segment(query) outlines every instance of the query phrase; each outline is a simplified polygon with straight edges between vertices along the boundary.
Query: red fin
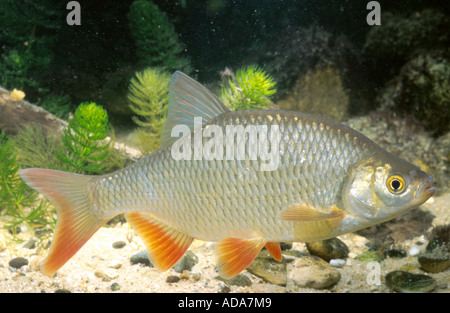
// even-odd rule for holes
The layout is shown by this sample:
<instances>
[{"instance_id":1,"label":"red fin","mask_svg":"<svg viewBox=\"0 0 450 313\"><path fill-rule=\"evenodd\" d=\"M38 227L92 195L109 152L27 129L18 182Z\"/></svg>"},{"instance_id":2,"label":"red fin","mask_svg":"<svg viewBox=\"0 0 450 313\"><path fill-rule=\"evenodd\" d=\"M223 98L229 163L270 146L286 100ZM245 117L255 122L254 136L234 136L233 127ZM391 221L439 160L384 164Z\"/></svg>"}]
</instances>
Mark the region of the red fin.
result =
<instances>
[{"instance_id":1,"label":"red fin","mask_svg":"<svg viewBox=\"0 0 450 313\"><path fill-rule=\"evenodd\" d=\"M341 210L336 208L332 208L331 213L325 213L321 212L314 208L311 208L305 205L299 204L298 203L292 205L285 209L281 211L279 215L279 219L285 221L294 221L307 222L325 220L340 220L344 218L346 214Z\"/></svg>"},{"instance_id":2,"label":"red fin","mask_svg":"<svg viewBox=\"0 0 450 313\"><path fill-rule=\"evenodd\" d=\"M266 248L273 257L276 260L280 262L282 261L282 255L280 246L278 242L267 242L265 245Z\"/></svg>"},{"instance_id":3,"label":"red fin","mask_svg":"<svg viewBox=\"0 0 450 313\"><path fill-rule=\"evenodd\" d=\"M52 275L72 257L107 220L100 219L89 211L91 207L89 200L90 184L94 177L91 176L81 175L59 171L42 169L26 169L19 171L19 174L29 186L44 194L54 205L57 210L58 220L48 255L40 271L47 275Z\"/></svg>"},{"instance_id":4,"label":"red fin","mask_svg":"<svg viewBox=\"0 0 450 313\"><path fill-rule=\"evenodd\" d=\"M125 217L142 239L146 247L150 259L152 263L159 271L165 271L171 268L184 254L189 247L193 240L193 238L186 234L180 232L161 222L155 218L148 214L140 213L127 213Z\"/></svg>"},{"instance_id":5,"label":"red fin","mask_svg":"<svg viewBox=\"0 0 450 313\"><path fill-rule=\"evenodd\" d=\"M237 275L251 264L260 251L266 243L265 239L261 238L246 239L230 238L225 238L217 245L218 261L219 272L222 277L229 279Z\"/></svg>"}]
</instances>

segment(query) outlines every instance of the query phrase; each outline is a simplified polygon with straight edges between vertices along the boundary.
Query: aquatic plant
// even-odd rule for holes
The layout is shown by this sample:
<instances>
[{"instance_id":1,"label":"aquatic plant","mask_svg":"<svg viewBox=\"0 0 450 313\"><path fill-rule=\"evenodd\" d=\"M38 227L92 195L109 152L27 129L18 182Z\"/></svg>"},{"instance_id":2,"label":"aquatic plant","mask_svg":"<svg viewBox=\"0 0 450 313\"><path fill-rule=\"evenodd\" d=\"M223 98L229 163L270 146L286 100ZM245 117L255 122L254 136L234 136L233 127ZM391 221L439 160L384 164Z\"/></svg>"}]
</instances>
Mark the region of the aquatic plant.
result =
<instances>
[{"instance_id":1,"label":"aquatic plant","mask_svg":"<svg viewBox=\"0 0 450 313\"><path fill-rule=\"evenodd\" d=\"M72 166L74 172L81 173L100 173L106 166L104 162L108 157L110 153L109 145L111 140L107 140L108 133L110 129L107 112L100 106L95 103L86 102L79 105L74 114L73 118L69 120L69 125L64 131L61 139L65 147L65 151L61 151L57 154L60 160Z\"/></svg>"},{"instance_id":2,"label":"aquatic plant","mask_svg":"<svg viewBox=\"0 0 450 313\"><path fill-rule=\"evenodd\" d=\"M63 148L60 136L44 131L40 125L35 125L27 124L22 127L15 136L10 139L14 145L14 149L17 156L17 160L20 166L24 168L31 167L44 168L48 168L60 170L68 170L72 169L69 165L63 162L57 157L55 153Z\"/></svg>"},{"instance_id":3,"label":"aquatic plant","mask_svg":"<svg viewBox=\"0 0 450 313\"><path fill-rule=\"evenodd\" d=\"M67 120L70 114L72 107L69 95L58 96L53 94L49 94L44 97L38 101L37 105L41 106L43 108L53 114L59 118Z\"/></svg>"},{"instance_id":4,"label":"aquatic plant","mask_svg":"<svg viewBox=\"0 0 450 313\"><path fill-rule=\"evenodd\" d=\"M237 70L236 75L230 75L227 82L222 87L221 95L220 97L224 104L234 110L262 109L272 104L272 102L269 98L276 93L276 83L271 76L267 74L264 70L256 66L248 66Z\"/></svg>"},{"instance_id":5,"label":"aquatic plant","mask_svg":"<svg viewBox=\"0 0 450 313\"><path fill-rule=\"evenodd\" d=\"M175 31L173 26L164 12L160 11L157 5L150 1L136 0L131 4L128 16L129 24L131 32L136 44L136 52L140 62L143 67L159 67L170 72L177 70L181 70L188 73L191 69L188 59L180 55L184 49Z\"/></svg>"},{"instance_id":6,"label":"aquatic plant","mask_svg":"<svg viewBox=\"0 0 450 313\"><path fill-rule=\"evenodd\" d=\"M148 68L143 71L136 73L135 77L131 79L128 97L130 101L130 109L138 116L133 116L133 121L141 127L137 132L139 144L144 153L149 153L159 147L159 139L161 134L161 130L167 116L168 101L169 99L168 88L170 80L170 74L154 68Z\"/></svg>"},{"instance_id":7,"label":"aquatic plant","mask_svg":"<svg viewBox=\"0 0 450 313\"><path fill-rule=\"evenodd\" d=\"M18 173L19 167L14 149L13 142L7 138L5 134L1 131L0 136L0 206L2 218L5 222L6 228L11 229L14 235L18 226L24 223L32 234L34 234L34 228L44 226L49 224L52 219L48 219L47 202L43 200L38 201L38 195L36 191L31 190L19 176Z\"/></svg>"}]
</instances>

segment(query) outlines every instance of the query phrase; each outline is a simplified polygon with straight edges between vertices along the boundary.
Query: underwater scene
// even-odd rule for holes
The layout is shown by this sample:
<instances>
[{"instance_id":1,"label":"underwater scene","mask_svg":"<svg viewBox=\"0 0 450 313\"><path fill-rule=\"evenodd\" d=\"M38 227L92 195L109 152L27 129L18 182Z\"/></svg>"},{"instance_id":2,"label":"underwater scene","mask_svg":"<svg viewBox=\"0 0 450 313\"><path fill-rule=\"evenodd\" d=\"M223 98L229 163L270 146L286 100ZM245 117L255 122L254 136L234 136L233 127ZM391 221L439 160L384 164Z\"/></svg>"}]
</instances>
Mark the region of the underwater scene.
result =
<instances>
[{"instance_id":1,"label":"underwater scene","mask_svg":"<svg viewBox=\"0 0 450 313\"><path fill-rule=\"evenodd\" d=\"M426 1L328 1L136 0L120 1L0 0L0 293L450 293L450 2L442 0ZM271 297L259 297L254 302L234 303L246 307L271 307ZM173 306L209 309L210 304L186 299Z\"/></svg>"}]
</instances>

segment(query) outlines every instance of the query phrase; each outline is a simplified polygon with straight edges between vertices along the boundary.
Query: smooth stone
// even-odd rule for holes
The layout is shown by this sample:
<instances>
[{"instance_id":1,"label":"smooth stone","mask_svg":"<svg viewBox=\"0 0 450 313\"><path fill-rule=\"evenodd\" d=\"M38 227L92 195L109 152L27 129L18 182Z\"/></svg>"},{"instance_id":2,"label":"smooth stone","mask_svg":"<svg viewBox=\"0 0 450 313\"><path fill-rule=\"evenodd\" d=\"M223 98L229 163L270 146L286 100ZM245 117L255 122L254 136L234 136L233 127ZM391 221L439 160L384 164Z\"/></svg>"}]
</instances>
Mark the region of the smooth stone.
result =
<instances>
[{"instance_id":1,"label":"smooth stone","mask_svg":"<svg viewBox=\"0 0 450 313\"><path fill-rule=\"evenodd\" d=\"M137 253L131 256L130 261L132 265L139 264L143 264L141 265L153 267L148 257L147 251L144 250L144 251L137 252Z\"/></svg>"},{"instance_id":2,"label":"smooth stone","mask_svg":"<svg viewBox=\"0 0 450 313\"><path fill-rule=\"evenodd\" d=\"M297 259L290 265L287 277L289 282L291 282L297 286L303 288L323 289L332 287L340 280L341 276L340 272L336 269L331 267L327 262L320 258L313 256L306 256Z\"/></svg>"},{"instance_id":3,"label":"smooth stone","mask_svg":"<svg viewBox=\"0 0 450 313\"><path fill-rule=\"evenodd\" d=\"M117 283L116 282L114 283L110 286L110 288L112 291L116 291L120 290L121 286Z\"/></svg>"},{"instance_id":4,"label":"smooth stone","mask_svg":"<svg viewBox=\"0 0 450 313\"><path fill-rule=\"evenodd\" d=\"M243 274L238 274L238 275L230 279L226 279L222 277L218 276L215 279L225 282L228 285L238 286L245 287L247 286L248 287L252 285L252 283L249 277Z\"/></svg>"},{"instance_id":5,"label":"smooth stone","mask_svg":"<svg viewBox=\"0 0 450 313\"><path fill-rule=\"evenodd\" d=\"M28 265L28 260L25 258L21 257L17 257L12 259L9 261L9 266L12 266L10 267L18 269L26 265Z\"/></svg>"},{"instance_id":6,"label":"smooth stone","mask_svg":"<svg viewBox=\"0 0 450 313\"><path fill-rule=\"evenodd\" d=\"M36 247L36 242L38 242L34 239L31 239L29 240L25 243L23 244L22 248L31 249L37 248Z\"/></svg>"},{"instance_id":7,"label":"smooth stone","mask_svg":"<svg viewBox=\"0 0 450 313\"><path fill-rule=\"evenodd\" d=\"M173 275L169 275L168 277L167 275L166 282L169 283L175 283L179 282L181 278L178 276Z\"/></svg>"},{"instance_id":8,"label":"smooth stone","mask_svg":"<svg viewBox=\"0 0 450 313\"><path fill-rule=\"evenodd\" d=\"M112 246L115 249L120 249L126 246L126 242L124 241L117 241L113 243Z\"/></svg>"},{"instance_id":9,"label":"smooth stone","mask_svg":"<svg viewBox=\"0 0 450 313\"><path fill-rule=\"evenodd\" d=\"M329 261L329 265L333 267L342 268L346 263L347 262L343 259L332 259Z\"/></svg>"},{"instance_id":10,"label":"smooth stone","mask_svg":"<svg viewBox=\"0 0 450 313\"><path fill-rule=\"evenodd\" d=\"M186 270L191 271L193 267L197 264L199 260L197 256L190 250L188 250L180 260L173 266L173 270L178 273L181 273Z\"/></svg>"},{"instance_id":11,"label":"smooth stone","mask_svg":"<svg viewBox=\"0 0 450 313\"><path fill-rule=\"evenodd\" d=\"M415 274L403 271L398 270L388 273L385 278L386 284L389 288L395 291L402 293L425 293L429 292L434 289L437 285L436 280L429 276L420 274Z\"/></svg>"},{"instance_id":12,"label":"smooth stone","mask_svg":"<svg viewBox=\"0 0 450 313\"><path fill-rule=\"evenodd\" d=\"M403 258L407 257L407 253L405 250L399 249L391 249L383 251L383 255L386 259L387 257L394 258Z\"/></svg>"},{"instance_id":13,"label":"smooth stone","mask_svg":"<svg viewBox=\"0 0 450 313\"><path fill-rule=\"evenodd\" d=\"M318 256L326 261L330 261L332 259L343 259L347 257L349 250L347 246L344 242L337 238L332 238L326 240L308 243L306 243L306 246L311 255Z\"/></svg>"}]
</instances>

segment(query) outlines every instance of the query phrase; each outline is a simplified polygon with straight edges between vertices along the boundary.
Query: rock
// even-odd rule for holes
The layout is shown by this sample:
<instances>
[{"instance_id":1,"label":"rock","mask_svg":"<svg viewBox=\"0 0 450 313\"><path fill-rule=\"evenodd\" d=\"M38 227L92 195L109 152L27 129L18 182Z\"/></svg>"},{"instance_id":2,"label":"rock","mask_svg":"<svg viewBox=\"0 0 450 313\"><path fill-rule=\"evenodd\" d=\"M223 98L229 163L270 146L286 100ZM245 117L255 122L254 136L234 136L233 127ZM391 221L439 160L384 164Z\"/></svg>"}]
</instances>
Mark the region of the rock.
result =
<instances>
[{"instance_id":1,"label":"rock","mask_svg":"<svg viewBox=\"0 0 450 313\"><path fill-rule=\"evenodd\" d=\"M296 259L289 267L288 276L288 281L299 287L306 288L323 289L332 287L340 280L341 276L340 272L334 268L333 268L326 262L320 258L313 256L307 256Z\"/></svg>"},{"instance_id":2,"label":"rock","mask_svg":"<svg viewBox=\"0 0 450 313\"><path fill-rule=\"evenodd\" d=\"M220 286L219 287L219 293L230 293L231 291L231 289L226 285L222 285Z\"/></svg>"},{"instance_id":3,"label":"rock","mask_svg":"<svg viewBox=\"0 0 450 313\"><path fill-rule=\"evenodd\" d=\"M181 278L178 276L173 275L169 275L166 279L166 282L169 283L174 283L179 282Z\"/></svg>"},{"instance_id":4,"label":"rock","mask_svg":"<svg viewBox=\"0 0 450 313\"><path fill-rule=\"evenodd\" d=\"M399 249L389 249L384 251L383 250L383 255L386 259L387 257L394 258L404 258L407 256L407 252L405 250Z\"/></svg>"},{"instance_id":5,"label":"rock","mask_svg":"<svg viewBox=\"0 0 450 313\"><path fill-rule=\"evenodd\" d=\"M59 289L55 290L55 293L71 293L71 291L67 289Z\"/></svg>"},{"instance_id":6,"label":"rock","mask_svg":"<svg viewBox=\"0 0 450 313\"><path fill-rule=\"evenodd\" d=\"M419 274L415 274L403 271L394 271L387 274L385 278L386 284L389 288L395 291L403 293L425 293L429 292L434 289L437 285L436 281L432 277L425 275Z\"/></svg>"},{"instance_id":7,"label":"rock","mask_svg":"<svg viewBox=\"0 0 450 313\"><path fill-rule=\"evenodd\" d=\"M26 265L28 265L28 260L25 258L21 257L17 257L12 259L9 261L9 266L11 266L13 268L18 269Z\"/></svg>"},{"instance_id":8,"label":"rock","mask_svg":"<svg viewBox=\"0 0 450 313\"><path fill-rule=\"evenodd\" d=\"M417 256L422 252L422 248L418 246L414 245L410 248L410 249L408 253L409 253L410 256Z\"/></svg>"},{"instance_id":9,"label":"rock","mask_svg":"<svg viewBox=\"0 0 450 313\"><path fill-rule=\"evenodd\" d=\"M22 248L31 249L37 248L36 247L36 241L35 239L31 239L29 240L25 243L23 244Z\"/></svg>"},{"instance_id":10,"label":"rock","mask_svg":"<svg viewBox=\"0 0 450 313\"><path fill-rule=\"evenodd\" d=\"M178 273L182 273L185 270L191 271L194 266L198 263L198 258L192 251L188 250L182 258L173 266L173 270Z\"/></svg>"},{"instance_id":11,"label":"rock","mask_svg":"<svg viewBox=\"0 0 450 313\"><path fill-rule=\"evenodd\" d=\"M252 283L249 277L243 274L238 274L238 275L230 279L226 279L217 275L216 279L224 282L228 285L231 285L245 287L249 287L253 284Z\"/></svg>"},{"instance_id":12,"label":"rock","mask_svg":"<svg viewBox=\"0 0 450 313\"><path fill-rule=\"evenodd\" d=\"M435 227L432 231L431 238L424 252L418 256L418 260L421 266L425 271L435 273L443 271L450 267L450 224L448 225L442 225Z\"/></svg>"},{"instance_id":13,"label":"rock","mask_svg":"<svg viewBox=\"0 0 450 313\"><path fill-rule=\"evenodd\" d=\"M273 284L282 286L286 286L286 266L287 262L284 257L281 262L274 260L272 256L267 251L263 250L255 260L247 267L247 271L263 279L268 282Z\"/></svg>"},{"instance_id":14,"label":"rock","mask_svg":"<svg viewBox=\"0 0 450 313\"><path fill-rule=\"evenodd\" d=\"M126 242L124 241L117 241L113 243L112 246L115 249L120 249L126 246Z\"/></svg>"},{"instance_id":15,"label":"rock","mask_svg":"<svg viewBox=\"0 0 450 313\"><path fill-rule=\"evenodd\" d=\"M108 267L115 269L118 269L122 267L122 263L116 260L113 260L108 263Z\"/></svg>"},{"instance_id":16,"label":"rock","mask_svg":"<svg viewBox=\"0 0 450 313\"><path fill-rule=\"evenodd\" d=\"M310 254L320 257L326 261L330 261L332 259L343 259L347 257L349 250L347 246L344 242L337 238L332 238L326 240L309 243L306 243L306 246Z\"/></svg>"},{"instance_id":17,"label":"rock","mask_svg":"<svg viewBox=\"0 0 450 313\"><path fill-rule=\"evenodd\" d=\"M131 255L130 261L132 265L139 264L141 264L145 266L149 266L153 267L148 257L148 255L146 251L145 250L137 253L132 256Z\"/></svg>"},{"instance_id":18,"label":"rock","mask_svg":"<svg viewBox=\"0 0 450 313\"><path fill-rule=\"evenodd\" d=\"M360 261L367 262L377 262L379 263L383 261L384 259L383 255L381 254L377 251L368 250L357 256L356 257L355 259Z\"/></svg>"},{"instance_id":19,"label":"rock","mask_svg":"<svg viewBox=\"0 0 450 313\"><path fill-rule=\"evenodd\" d=\"M346 261L343 259L331 259L329 262L330 266L334 267L341 268L346 264Z\"/></svg>"},{"instance_id":20,"label":"rock","mask_svg":"<svg viewBox=\"0 0 450 313\"><path fill-rule=\"evenodd\" d=\"M115 282L116 283L111 284L110 288L112 291L116 291L120 290L121 286L119 284Z\"/></svg>"}]
</instances>

